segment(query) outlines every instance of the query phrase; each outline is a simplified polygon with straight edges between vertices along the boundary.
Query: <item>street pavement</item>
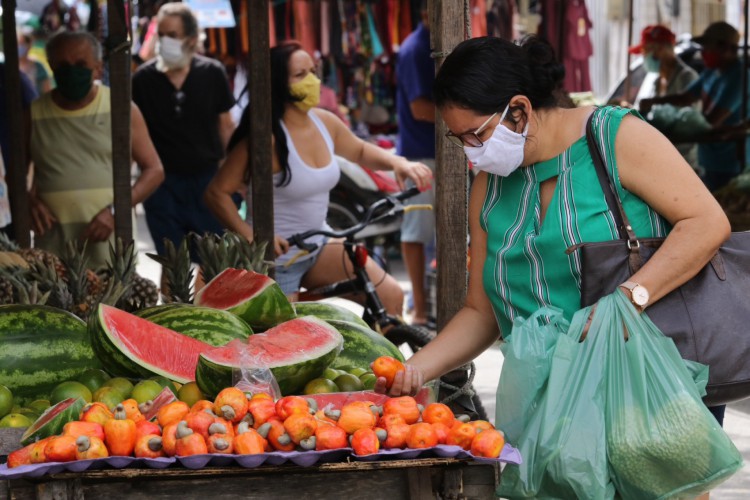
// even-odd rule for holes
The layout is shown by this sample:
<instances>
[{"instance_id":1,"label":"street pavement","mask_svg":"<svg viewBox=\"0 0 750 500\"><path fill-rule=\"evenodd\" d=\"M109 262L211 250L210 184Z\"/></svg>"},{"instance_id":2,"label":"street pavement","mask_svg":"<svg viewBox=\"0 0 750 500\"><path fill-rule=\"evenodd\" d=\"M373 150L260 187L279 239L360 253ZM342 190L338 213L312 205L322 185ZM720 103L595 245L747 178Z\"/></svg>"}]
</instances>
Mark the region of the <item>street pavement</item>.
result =
<instances>
[{"instance_id":1,"label":"street pavement","mask_svg":"<svg viewBox=\"0 0 750 500\"><path fill-rule=\"evenodd\" d=\"M743 456L745 464L741 470L711 493L711 500L750 500L750 399L746 401L729 405L726 412L724 428ZM477 371L473 384L475 389L480 396L490 418L494 422L496 388L504 359L497 344L489 349L475 360ZM140 275L159 282L159 266L144 254L154 252L154 246L147 229L140 204L137 210L136 224L137 244L139 259L137 270ZM401 261L394 259L390 259L391 272L406 292L410 291L411 285ZM361 308L357 305L344 300L336 302L361 313Z\"/></svg>"}]
</instances>

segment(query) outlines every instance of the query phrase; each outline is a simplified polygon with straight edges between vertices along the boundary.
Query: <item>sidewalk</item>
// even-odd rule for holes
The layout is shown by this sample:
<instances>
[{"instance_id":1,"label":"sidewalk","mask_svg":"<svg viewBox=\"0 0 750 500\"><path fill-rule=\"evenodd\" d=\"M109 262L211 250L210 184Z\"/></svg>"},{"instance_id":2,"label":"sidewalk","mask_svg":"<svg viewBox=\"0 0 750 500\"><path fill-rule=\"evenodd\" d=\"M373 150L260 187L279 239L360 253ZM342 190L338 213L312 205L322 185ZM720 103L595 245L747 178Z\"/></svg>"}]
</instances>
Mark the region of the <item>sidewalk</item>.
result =
<instances>
[{"instance_id":1,"label":"sidewalk","mask_svg":"<svg viewBox=\"0 0 750 500\"><path fill-rule=\"evenodd\" d=\"M728 406L726 414L724 428L744 457L745 465L743 469L711 493L711 500L750 500L750 399ZM496 344L476 359L477 373L473 384L481 399L491 420L494 421L496 388L502 366L503 358L499 348ZM137 246L139 257L137 268L138 273L158 283L159 279L159 265L144 254L154 252L154 246L147 229L141 205L136 212ZM401 261L393 260L391 264L391 272L405 290L410 291L411 285ZM352 304L347 301L341 301L346 304Z\"/></svg>"}]
</instances>

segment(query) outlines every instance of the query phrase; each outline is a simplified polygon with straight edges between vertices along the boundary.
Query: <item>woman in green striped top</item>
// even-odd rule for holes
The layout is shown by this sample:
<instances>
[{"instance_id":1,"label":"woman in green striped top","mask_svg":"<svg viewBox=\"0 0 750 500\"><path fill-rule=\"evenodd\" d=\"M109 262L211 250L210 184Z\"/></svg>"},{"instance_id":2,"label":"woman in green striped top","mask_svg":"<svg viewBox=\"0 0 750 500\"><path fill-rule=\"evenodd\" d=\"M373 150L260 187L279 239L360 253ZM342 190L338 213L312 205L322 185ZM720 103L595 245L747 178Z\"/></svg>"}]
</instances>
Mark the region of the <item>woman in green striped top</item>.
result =
<instances>
[{"instance_id":1,"label":"woman in green striped top","mask_svg":"<svg viewBox=\"0 0 750 500\"><path fill-rule=\"evenodd\" d=\"M581 265L576 251L568 255L565 250L576 243L612 240L618 237L590 156L585 135L586 123L592 112L595 134L605 153L605 163L638 238L669 235L660 250L630 280L640 285L635 294L623 287L624 292L642 307L653 303L697 274L729 235L730 226L721 208L671 143L632 111L609 107L559 108L556 90L563 74L549 45L533 37L520 46L498 38L476 38L462 42L444 62L435 80L435 101L450 132L447 137L461 146L479 172L472 187L469 206L471 257L469 287L465 306L433 341L409 360L405 376L399 376L391 390L392 394L412 392L423 383L471 360L494 343L500 335L509 333L514 317L527 317L546 304L561 308L569 319L580 307Z\"/></svg>"}]
</instances>

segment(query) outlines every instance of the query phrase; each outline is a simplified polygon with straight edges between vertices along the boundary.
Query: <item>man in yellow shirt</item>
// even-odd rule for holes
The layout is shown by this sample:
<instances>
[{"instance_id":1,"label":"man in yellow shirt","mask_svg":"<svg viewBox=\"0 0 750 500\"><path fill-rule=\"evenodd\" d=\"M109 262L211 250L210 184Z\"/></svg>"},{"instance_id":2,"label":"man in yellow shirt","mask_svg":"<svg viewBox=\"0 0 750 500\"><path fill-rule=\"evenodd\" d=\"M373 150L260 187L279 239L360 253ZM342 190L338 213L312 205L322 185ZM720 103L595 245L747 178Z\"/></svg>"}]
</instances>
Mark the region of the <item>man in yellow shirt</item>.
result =
<instances>
[{"instance_id":1,"label":"man in yellow shirt","mask_svg":"<svg viewBox=\"0 0 750 500\"><path fill-rule=\"evenodd\" d=\"M89 240L87 251L91 267L103 266L108 256L108 242L114 231L110 95L109 88L97 82L102 70L101 46L93 36L84 32L63 32L50 39L47 48L47 55L58 86L32 103L31 158L34 164L34 177L31 194L31 204L36 246L59 254L67 241L72 239ZM131 189L133 206L146 199L164 179L163 168L149 136L143 117L136 106L132 104L132 154L142 173Z\"/></svg>"}]
</instances>

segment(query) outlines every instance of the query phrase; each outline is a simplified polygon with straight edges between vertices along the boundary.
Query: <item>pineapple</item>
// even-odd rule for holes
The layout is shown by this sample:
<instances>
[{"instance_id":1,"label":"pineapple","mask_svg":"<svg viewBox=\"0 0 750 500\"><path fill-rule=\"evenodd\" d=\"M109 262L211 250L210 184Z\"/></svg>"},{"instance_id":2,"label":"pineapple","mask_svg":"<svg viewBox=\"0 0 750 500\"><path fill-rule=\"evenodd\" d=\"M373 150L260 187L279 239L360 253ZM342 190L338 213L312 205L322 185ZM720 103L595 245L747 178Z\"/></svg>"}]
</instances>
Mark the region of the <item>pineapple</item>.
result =
<instances>
[{"instance_id":1,"label":"pineapple","mask_svg":"<svg viewBox=\"0 0 750 500\"><path fill-rule=\"evenodd\" d=\"M98 297L92 297L88 270L87 266L88 260L85 256L86 242L81 245L73 241L68 241L62 256L62 260L67 270L65 278L66 283L71 296L71 312L84 319L88 316L98 300Z\"/></svg>"},{"instance_id":2,"label":"pineapple","mask_svg":"<svg viewBox=\"0 0 750 500\"><path fill-rule=\"evenodd\" d=\"M48 251L37 248L21 248L4 233L0 233L0 250L14 252L18 254L30 265L37 263L43 263L47 266L53 267L56 271L59 277L63 277L65 273L65 268L59 258L54 254Z\"/></svg>"},{"instance_id":3,"label":"pineapple","mask_svg":"<svg viewBox=\"0 0 750 500\"><path fill-rule=\"evenodd\" d=\"M157 285L152 281L135 273L132 282L132 292L126 310L133 311L144 308L153 306L157 304L159 297L159 291Z\"/></svg>"},{"instance_id":4,"label":"pineapple","mask_svg":"<svg viewBox=\"0 0 750 500\"><path fill-rule=\"evenodd\" d=\"M164 238L165 250L165 255L147 254L147 256L162 265L165 282L167 290L162 290L162 298L165 303L192 303L193 295L192 291L193 271L189 251L189 241L190 237L185 237L178 248L168 239Z\"/></svg>"},{"instance_id":5,"label":"pineapple","mask_svg":"<svg viewBox=\"0 0 750 500\"><path fill-rule=\"evenodd\" d=\"M206 283L227 268L245 269L254 271L266 275L268 271L268 263L264 259L266 243L260 244L249 242L239 234L231 232L227 232L221 236L214 234L208 233L201 237L196 235L196 245L198 254L201 260L201 272L203 280Z\"/></svg>"}]
</instances>

